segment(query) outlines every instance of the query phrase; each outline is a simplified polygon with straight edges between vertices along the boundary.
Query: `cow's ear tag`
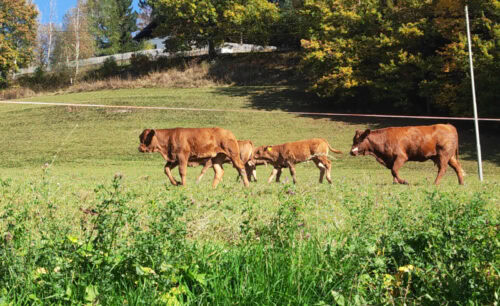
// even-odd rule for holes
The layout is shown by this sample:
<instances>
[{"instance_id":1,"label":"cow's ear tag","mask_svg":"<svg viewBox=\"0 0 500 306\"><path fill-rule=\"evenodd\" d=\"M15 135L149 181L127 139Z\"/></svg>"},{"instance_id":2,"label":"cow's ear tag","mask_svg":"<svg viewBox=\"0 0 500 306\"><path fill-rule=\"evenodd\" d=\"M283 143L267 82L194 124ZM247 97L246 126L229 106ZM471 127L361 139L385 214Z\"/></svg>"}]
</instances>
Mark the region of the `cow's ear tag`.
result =
<instances>
[{"instance_id":1,"label":"cow's ear tag","mask_svg":"<svg viewBox=\"0 0 500 306\"><path fill-rule=\"evenodd\" d=\"M267 149L270 153L272 151L272 147L268 147Z\"/></svg>"}]
</instances>

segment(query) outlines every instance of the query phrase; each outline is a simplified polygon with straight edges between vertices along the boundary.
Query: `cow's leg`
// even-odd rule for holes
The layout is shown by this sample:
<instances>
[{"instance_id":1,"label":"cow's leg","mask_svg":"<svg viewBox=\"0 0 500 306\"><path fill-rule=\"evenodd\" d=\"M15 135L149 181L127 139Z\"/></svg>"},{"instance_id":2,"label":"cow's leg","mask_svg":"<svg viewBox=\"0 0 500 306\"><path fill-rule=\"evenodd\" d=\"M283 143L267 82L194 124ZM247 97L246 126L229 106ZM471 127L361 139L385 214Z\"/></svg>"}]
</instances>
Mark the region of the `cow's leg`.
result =
<instances>
[{"instance_id":1,"label":"cow's leg","mask_svg":"<svg viewBox=\"0 0 500 306\"><path fill-rule=\"evenodd\" d=\"M252 181L252 177L254 174L253 170L254 168L254 167L250 165L247 162L245 165L245 169L247 176L248 181L250 182ZM256 179L255 180L256 182Z\"/></svg>"},{"instance_id":2,"label":"cow's leg","mask_svg":"<svg viewBox=\"0 0 500 306\"><path fill-rule=\"evenodd\" d=\"M212 165L212 164L211 160L208 160L204 165L197 179L197 183L199 183L206 172Z\"/></svg>"},{"instance_id":3,"label":"cow's leg","mask_svg":"<svg viewBox=\"0 0 500 306\"><path fill-rule=\"evenodd\" d=\"M271 183L274 178L278 172L279 170L281 173L281 169L278 170L277 168L273 168L272 172L268 180L268 183Z\"/></svg>"},{"instance_id":4,"label":"cow's leg","mask_svg":"<svg viewBox=\"0 0 500 306\"><path fill-rule=\"evenodd\" d=\"M233 165L238 171L240 175L243 179L244 186L248 187L249 185L248 179L244 164L243 164L239 158L239 157L236 156L235 158L231 157L231 162L232 160Z\"/></svg>"},{"instance_id":5,"label":"cow's leg","mask_svg":"<svg viewBox=\"0 0 500 306\"><path fill-rule=\"evenodd\" d=\"M459 184L462 185L464 184L464 180L463 176L464 172L460 164L454 155L448 162L450 166L454 169L458 177Z\"/></svg>"},{"instance_id":6,"label":"cow's leg","mask_svg":"<svg viewBox=\"0 0 500 306\"><path fill-rule=\"evenodd\" d=\"M320 171L319 183L322 183L325 173L325 167L323 163L317 158L314 158L313 161Z\"/></svg>"},{"instance_id":7,"label":"cow's leg","mask_svg":"<svg viewBox=\"0 0 500 306\"><path fill-rule=\"evenodd\" d=\"M438 168L438 174L436 178L434 184L438 186L442 177L445 173L447 169L448 165L448 160L444 159L441 155L437 164Z\"/></svg>"},{"instance_id":8,"label":"cow's leg","mask_svg":"<svg viewBox=\"0 0 500 306\"><path fill-rule=\"evenodd\" d=\"M182 156L179 156L179 173L181 177L181 183L184 187L186 184L186 176L187 172L188 158L184 156L180 155Z\"/></svg>"},{"instance_id":9,"label":"cow's leg","mask_svg":"<svg viewBox=\"0 0 500 306\"><path fill-rule=\"evenodd\" d=\"M331 173L331 169L332 165L330 161L325 156L323 161L326 168L325 170L326 174L326 178L329 183L332 184Z\"/></svg>"},{"instance_id":10,"label":"cow's leg","mask_svg":"<svg viewBox=\"0 0 500 306\"><path fill-rule=\"evenodd\" d=\"M169 179L172 185L176 186L180 183L179 182L175 180L171 172L171 170L175 168L178 164L178 162L167 162L164 168L164 171L167 176Z\"/></svg>"},{"instance_id":11,"label":"cow's leg","mask_svg":"<svg viewBox=\"0 0 500 306\"><path fill-rule=\"evenodd\" d=\"M256 165L252 165L252 168L251 172L255 182L257 182L257 178Z\"/></svg>"},{"instance_id":12,"label":"cow's leg","mask_svg":"<svg viewBox=\"0 0 500 306\"><path fill-rule=\"evenodd\" d=\"M214 163L213 166L214 171L215 175L214 176L214 180L212 186L215 189L222 179L222 177L224 172L222 167L221 164L217 163Z\"/></svg>"},{"instance_id":13,"label":"cow's leg","mask_svg":"<svg viewBox=\"0 0 500 306\"><path fill-rule=\"evenodd\" d=\"M319 182L322 183L323 181L324 175L326 174L327 181L331 184L332 182L330 173L331 169L331 163L327 158L323 156L313 160L320 171L320 175Z\"/></svg>"},{"instance_id":14,"label":"cow's leg","mask_svg":"<svg viewBox=\"0 0 500 306\"><path fill-rule=\"evenodd\" d=\"M403 156L399 155L394 162L392 167L391 170L392 176L393 174L393 179L394 183L404 184L408 184L408 182L400 177L399 176L398 171L407 160L406 156Z\"/></svg>"},{"instance_id":15,"label":"cow's leg","mask_svg":"<svg viewBox=\"0 0 500 306\"><path fill-rule=\"evenodd\" d=\"M288 163L288 166L290 171L291 177L292 175L293 183L295 184L297 183L295 167L294 168L294 164L290 163Z\"/></svg>"},{"instance_id":16,"label":"cow's leg","mask_svg":"<svg viewBox=\"0 0 500 306\"><path fill-rule=\"evenodd\" d=\"M278 168L278 170L276 176L276 182L278 183L280 182L280 178L282 173L282 168Z\"/></svg>"}]
</instances>

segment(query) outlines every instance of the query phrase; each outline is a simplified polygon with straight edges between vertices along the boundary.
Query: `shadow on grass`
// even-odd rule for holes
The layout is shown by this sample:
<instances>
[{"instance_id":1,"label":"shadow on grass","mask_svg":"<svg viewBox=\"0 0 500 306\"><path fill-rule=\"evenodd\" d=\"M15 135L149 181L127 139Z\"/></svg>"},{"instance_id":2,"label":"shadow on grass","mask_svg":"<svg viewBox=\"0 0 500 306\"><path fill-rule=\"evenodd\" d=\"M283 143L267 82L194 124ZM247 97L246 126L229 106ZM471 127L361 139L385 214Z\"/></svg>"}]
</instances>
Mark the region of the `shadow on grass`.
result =
<instances>
[{"instance_id":1,"label":"shadow on grass","mask_svg":"<svg viewBox=\"0 0 500 306\"><path fill-rule=\"evenodd\" d=\"M293 86L270 87L262 86L235 86L233 87L219 87L217 90L219 94L234 97L249 97L251 102L251 108L257 110L295 112L316 112L361 113L355 111L337 108L332 106L326 99L322 99L311 93L307 93L304 89ZM341 116L299 115L296 116L317 119L321 119L328 118L332 121L345 123L353 125L363 125L368 128L375 129L396 126L428 125L440 123L450 123L457 127L459 134L460 147L459 154L461 159L470 160L477 160L474 126L473 121L451 120L419 119L385 118L374 118ZM497 136L500 131L500 124L491 122L481 122L480 124L482 155L484 161L488 161L500 166L500 138ZM355 130L353 126L353 137Z\"/></svg>"}]
</instances>

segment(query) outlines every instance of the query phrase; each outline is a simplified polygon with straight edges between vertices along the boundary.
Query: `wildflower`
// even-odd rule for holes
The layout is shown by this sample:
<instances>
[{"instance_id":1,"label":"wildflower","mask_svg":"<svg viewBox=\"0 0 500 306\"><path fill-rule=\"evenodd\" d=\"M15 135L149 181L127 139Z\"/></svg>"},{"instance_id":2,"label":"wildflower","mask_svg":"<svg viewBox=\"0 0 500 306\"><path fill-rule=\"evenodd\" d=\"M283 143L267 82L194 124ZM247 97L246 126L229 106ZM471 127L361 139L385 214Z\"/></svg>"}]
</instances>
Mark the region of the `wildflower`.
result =
<instances>
[{"instance_id":1,"label":"wildflower","mask_svg":"<svg viewBox=\"0 0 500 306\"><path fill-rule=\"evenodd\" d=\"M45 268L41 267L39 268L35 271L39 274L47 274L47 270Z\"/></svg>"},{"instance_id":2,"label":"wildflower","mask_svg":"<svg viewBox=\"0 0 500 306\"><path fill-rule=\"evenodd\" d=\"M412 265L408 265L400 267L398 269L399 272L408 273L414 270L414 266Z\"/></svg>"}]
</instances>

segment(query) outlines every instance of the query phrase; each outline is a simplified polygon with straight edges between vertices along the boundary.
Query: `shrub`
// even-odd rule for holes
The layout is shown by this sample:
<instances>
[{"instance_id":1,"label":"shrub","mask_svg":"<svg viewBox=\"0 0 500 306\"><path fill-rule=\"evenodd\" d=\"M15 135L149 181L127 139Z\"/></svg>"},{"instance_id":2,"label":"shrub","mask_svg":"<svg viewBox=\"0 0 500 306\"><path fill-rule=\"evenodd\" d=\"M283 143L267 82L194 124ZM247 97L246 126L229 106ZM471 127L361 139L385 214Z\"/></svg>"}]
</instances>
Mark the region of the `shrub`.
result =
<instances>
[{"instance_id":1,"label":"shrub","mask_svg":"<svg viewBox=\"0 0 500 306\"><path fill-rule=\"evenodd\" d=\"M135 53L131 55L130 62L131 69L134 74L141 74L149 72L151 68L151 60L149 56L145 54Z\"/></svg>"},{"instance_id":2,"label":"shrub","mask_svg":"<svg viewBox=\"0 0 500 306\"><path fill-rule=\"evenodd\" d=\"M102 65L101 66L96 72L97 75L101 78L105 78L117 75L121 72L115 58L111 56L111 57L106 58Z\"/></svg>"},{"instance_id":3,"label":"shrub","mask_svg":"<svg viewBox=\"0 0 500 306\"><path fill-rule=\"evenodd\" d=\"M24 87L11 87L13 88L3 89L5 90L0 90L0 99L8 100L11 99L16 99L33 96L35 93L34 91L28 88Z\"/></svg>"}]
</instances>

